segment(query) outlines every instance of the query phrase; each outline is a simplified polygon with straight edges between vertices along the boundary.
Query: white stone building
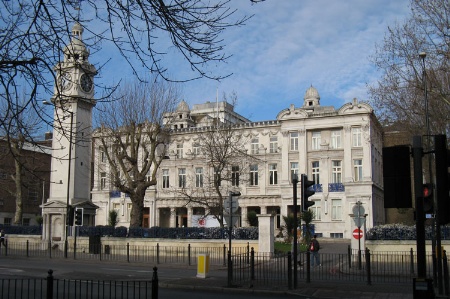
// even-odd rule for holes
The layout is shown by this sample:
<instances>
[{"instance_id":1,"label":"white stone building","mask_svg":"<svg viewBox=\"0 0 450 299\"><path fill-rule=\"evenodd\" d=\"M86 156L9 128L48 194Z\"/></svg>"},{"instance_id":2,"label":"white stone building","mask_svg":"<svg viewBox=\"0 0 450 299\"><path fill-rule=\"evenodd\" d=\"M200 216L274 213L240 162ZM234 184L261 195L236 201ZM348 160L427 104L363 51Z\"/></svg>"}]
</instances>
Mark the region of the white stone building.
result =
<instances>
[{"instance_id":1,"label":"white stone building","mask_svg":"<svg viewBox=\"0 0 450 299\"><path fill-rule=\"evenodd\" d=\"M143 227L158 226L162 227L193 226L198 216L208 214L203 206L186 204L187 200L169 191L177 187L179 180L188 178L187 184L195 184L196 170L208 166L198 153L195 141L200 128L212 125L214 118L225 124L235 124L235 128L243 131L249 137L248 151L263 162L244 175L253 179L239 186L239 226L247 226L246 215L250 210L262 214L276 214L275 228L283 225L282 216L293 212L293 198L292 173L307 174L309 179L315 182L314 188L316 192L311 198L316 204L310 208L315 212L315 231L319 236L335 238L351 238L355 225L351 216L353 208L358 201L364 206L367 228L385 223L382 182L382 129L376 118L372 108L368 104L354 100L337 109L327 106L321 106L319 93L312 85L306 92L303 101L278 113L275 121L252 122L236 113L231 104L224 102L210 102L194 105L192 109L183 101L178 106L175 119L171 124L170 145L166 160L160 165L157 186L146 191ZM97 206L95 224L106 225L110 209L116 209L119 213L119 225L128 226L131 203L125 194L113 190L109 187L104 166L101 161L100 146L93 140L94 161L94 183L91 202Z\"/></svg>"}]
</instances>

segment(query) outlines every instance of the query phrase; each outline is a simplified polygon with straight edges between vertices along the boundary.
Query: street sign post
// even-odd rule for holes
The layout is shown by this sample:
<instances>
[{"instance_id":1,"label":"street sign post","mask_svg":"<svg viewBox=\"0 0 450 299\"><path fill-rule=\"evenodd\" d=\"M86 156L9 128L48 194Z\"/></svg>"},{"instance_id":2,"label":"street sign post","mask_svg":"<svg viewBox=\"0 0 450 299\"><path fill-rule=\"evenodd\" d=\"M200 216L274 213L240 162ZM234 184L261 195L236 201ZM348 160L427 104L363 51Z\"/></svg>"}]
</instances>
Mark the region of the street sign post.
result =
<instances>
[{"instance_id":1,"label":"street sign post","mask_svg":"<svg viewBox=\"0 0 450 299\"><path fill-rule=\"evenodd\" d=\"M353 237L356 239L361 239L363 236L363 231L358 228L354 230L353 231Z\"/></svg>"}]
</instances>

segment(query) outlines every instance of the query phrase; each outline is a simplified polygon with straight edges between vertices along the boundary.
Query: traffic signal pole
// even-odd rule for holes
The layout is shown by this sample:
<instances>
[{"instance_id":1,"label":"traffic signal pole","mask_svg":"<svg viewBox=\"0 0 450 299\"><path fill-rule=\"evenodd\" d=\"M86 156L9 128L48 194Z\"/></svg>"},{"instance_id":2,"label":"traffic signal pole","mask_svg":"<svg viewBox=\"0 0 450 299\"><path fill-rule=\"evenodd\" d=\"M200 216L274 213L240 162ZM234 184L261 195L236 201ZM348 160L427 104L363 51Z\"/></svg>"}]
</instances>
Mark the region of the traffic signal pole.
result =
<instances>
[{"instance_id":1,"label":"traffic signal pole","mask_svg":"<svg viewBox=\"0 0 450 299\"><path fill-rule=\"evenodd\" d=\"M422 147L422 136L413 136L413 145L412 149L414 166L414 189L415 199L416 221L416 235L417 257L417 272L419 278L426 278L426 255L425 244L425 219L423 203L423 190L422 167L423 148Z\"/></svg>"}]
</instances>

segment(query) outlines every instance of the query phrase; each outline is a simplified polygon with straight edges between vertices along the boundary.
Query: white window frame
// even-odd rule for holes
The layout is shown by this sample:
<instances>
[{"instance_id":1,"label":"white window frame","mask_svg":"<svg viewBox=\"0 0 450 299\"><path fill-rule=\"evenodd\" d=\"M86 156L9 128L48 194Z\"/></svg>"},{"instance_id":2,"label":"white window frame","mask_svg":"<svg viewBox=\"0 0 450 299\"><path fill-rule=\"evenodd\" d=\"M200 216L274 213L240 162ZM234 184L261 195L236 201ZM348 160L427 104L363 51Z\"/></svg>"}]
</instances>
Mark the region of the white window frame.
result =
<instances>
[{"instance_id":1,"label":"white window frame","mask_svg":"<svg viewBox=\"0 0 450 299\"><path fill-rule=\"evenodd\" d=\"M311 165L312 173L312 179L314 182L314 184L320 184L320 162L318 161L312 161Z\"/></svg>"},{"instance_id":2,"label":"white window frame","mask_svg":"<svg viewBox=\"0 0 450 299\"><path fill-rule=\"evenodd\" d=\"M321 138L321 132L312 132L312 137L311 141L312 141L311 145L311 149L314 150L320 150Z\"/></svg>"},{"instance_id":3,"label":"white window frame","mask_svg":"<svg viewBox=\"0 0 450 299\"><path fill-rule=\"evenodd\" d=\"M176 150L177 157L178 159L182 159L183 157L183 144L177 144L176 147L177 147Z\"/></svg>"},{"instance_id":4,"label":"white window frame","mask_svg":"<svg viewBox=\"0 0 450 299\"><path fill-rule=\"evenodd\" d=\"M342 147L342 135L340 130L332 130L331 133L330 148L334 149L338 149Z\"/></svg>"},{"instance_id":5,"label":"white window frame","mask_svg":"<svg viewBox=\"0 0 450 299\"><path fill-rule=\"evenodd\" d=\"M332 160L332 178L331 183L342 183L342 161L340 160Z\"/></svg>"},{"instance_id":6,"label":"white window frame","mask_svg":"<svg viewBox=\"0 0 450 299\"><path fill-rule=\"evenodd\" d=\"M272 153L277 153L278 151L278 137L276 136L272 136L270 137L269 152Z\"/></svg>"},{"instance_id":7,"label":"white window frame","mask_svg":"<svg viewBox=\"0 0 450 299\"><path fill-rule=\"evenodd\" d=\"M195 185L198 189L199 188L203 187L203 168L201 167L197 167L195 170L196 176Z\"/></svg>"},{"instance_id":8,"label":"white window frame","mask_svg":"<svg viewBox=\"0 0 450 299\"><path fill-rule=\"evenodd\" d=\"M196 156L200 155L201 151L200 149L200 145L198 143L194 143L193 146L192 150L194 155Z\"/></svg>"},{"instance_id":9,"label":"white window frame","mask_svg":"<svg viewBox=\"0 0 450 299\"><path fill-rule=\"evenodd\" d=\"M164 189L168 189L170 186L170 180L169 169L162 169L162 188Z\"/></svg>"},{"instance_id":10,"label":"white window frame","mask_svg":"<svg viewBox=\"0 0 450 299\"><path fill-rule=\"evenodd\" d=\"M106 172L101 172L100 175L100 190L105 190L106 188Z\"/></svg>"},{"instance_id":11,"label":"white window frame","mask_svg":"<svg viewBox=\"0 0 450 299\"><path fill-rule=\"evenodd\" d=\"M186 186L186 168L179 168L178 171L178 187L181 188L185 188Z\"/></svg>"},{"instance_id":12,"label":"white window frame","mask_svg":"<svg viewBox=\"0 0 450 299\"><path fill-rule=\"evenodd\" d=\"M362 145L362 131L361 127L352 127L352 147L361 147Z\"/></svg>"},{"instance_id":13,"label":"white window frame","mask_svg":"<svg viewBox=\"0 0 450 299\"><path fill-rule=\"evenodd\" d=\"M250 165L249 170L249 185L252 186L258 186L259 182L258 181L258 174L259 176L258 169L258 165L256 164L252 164L254 165Z\"/></svg>"},{"instance_id":14,"label":"white window frame","mask_svg":"<svg viewBox=\"0 0 450 299\"><path fill-rule=\"evenodd\" d=\"M332 199L331 202L332 202L331 215L331 219L334 220L342 220L342 200L340 199Z\"/></svg>"},{"instance_id":15,"label":"white window frame","mask_svg":"<svg viewBox=\"0 0 450 299\"><path fill-rule=\"evenodd\" d=\"M240 174L239 170L239 166L235 166L237 165L230 167L232 168L231 175L231 180L232 186L239 186Z\"/></svg>"},{"instance_id":16,"label":"white window frame","mask_svg":"<svg viewBox=\"0 0 450 299\"><path fill-rule=\"evenodd\" d=\"M321 201L319 200L314 202L316 203L308 209L312 210L314 216L313 220L320 221L321 219Z\"/></svg>"},{"instance_id":17,"label":"white window frame","mask_svg":"<svg viewBox=\"0 0 450 299\"><path fill-rule=\"evenodd\" d=\"M295 175L297 175L297 179L299 179L298 175L299 173L299 163L297 162L291 162L290 165L290 173L291 183Z\"/></svg>"},{"instance_id":18,"label":"white window frame","mask_svg":"<svg viewBox=\"0 0 450 299\"><path fill-rule=\"evenodd\" d=\"M251 141L251 154L259 154L259 138L252 138Z\"/></svg>"},{"instance_id":19,"label":"white window frame","mask_svg":"<svg viewBox=\"0 0 450 299\"><path fill-rule=\"evenodd\" d=\"M269 185L278 185L278 177L277 164L275 163L271 163L273 164L269 164Z\"/></svg>"},{"instance_id":20,"label":"white window frame","mask_svg":"<svg viewBox=\"0 0 450 299\"><path fill-rule=\"evenodd\" d=\"M291 132L290 135L290 151L298 151L299 145L299 133L297 132Z\"/></svg>"},{"instance_id":21,"label":"white window frame","mask_svg":"<svg viewBox=\"0 0 450 299\"><path fill-rule=\"evenodd\" d=\"M362 164L362 159L354 159L353 162L353 167L354 171L353 176L355 182L360 181L362 181L362 173L363 169Z\"/></svg>"}]
</instances>

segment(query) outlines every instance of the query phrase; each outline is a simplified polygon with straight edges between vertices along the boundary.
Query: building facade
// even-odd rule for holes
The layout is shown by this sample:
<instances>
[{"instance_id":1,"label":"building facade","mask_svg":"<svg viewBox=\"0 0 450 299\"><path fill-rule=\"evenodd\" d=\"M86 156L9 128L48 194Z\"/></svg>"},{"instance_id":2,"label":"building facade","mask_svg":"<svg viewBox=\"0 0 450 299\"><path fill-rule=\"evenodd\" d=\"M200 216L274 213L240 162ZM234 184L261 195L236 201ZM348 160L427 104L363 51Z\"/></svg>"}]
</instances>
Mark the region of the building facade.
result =
<instances>
[{"instance_id":1,"label":"building facade","mask_svg":"<svg viewBox=\"0 0 450 299\"><path fill-rule=\"evenodd\" d=\"M176 189L183 187L202 188L198 183L203 173L212 171L208 162L197 147L200 132L216 122L231 126L247 139L245 146L248 154L259 160L258 164L249 165L247 173L239 173L243 183L234 185L234 189L240 192L237 226L248 226L247 215L251 210L259 214L271 214L276 216L276 230L283 226L283 217L293 213L293 192L292 177L297 174L306 174L314 183L315 194L310 198L315 203L311 208L314 213L315 232L320 236L335 238L351 238L355 224L352 218L355 204L364 206L365 228L385 223L382 180L382 129L376 118L373 110L368 104L354 100L337 109L329 106L321 106L319 93L312 85L306 92L299 108L294 105L278 113L274 121L252 122L236 113L232 105L225 102L212 102L196 105L191 109L183 100L172 117L169 147L166 158L159 167L157 185L147 190L144 202L144 227L178 227L202 226L209 212L204 206L187 201ZM92 191L92 201L97 207L95 224L107 225L109 211L116 210L119 215L119 225L128 226L131 203L127 195L113 190L108 181L107 168L101 154L101 148L94 136L93 147L94 184Z\"/></svg>"},{"instance_id":2,"label":"building facade","mask_svg":"<svg viewBox=\"0 0 450 299\"><path fill-rule=\"evenodd\" d=\"M10 144L6 139L0 138L0 224L7 225L14 225L15 219L17 184L16 180L18 167L17 162L20 164L22 172L20 186L21 184L22 212L22 221L17 225L38 225L41 214L41 204L44 204L45 200L49 193L50 178L51 140L51 133L47 133L43 141L33 143L25 142L19 148L18 153L14 154Z\"/></svg>"}]
</instances>

